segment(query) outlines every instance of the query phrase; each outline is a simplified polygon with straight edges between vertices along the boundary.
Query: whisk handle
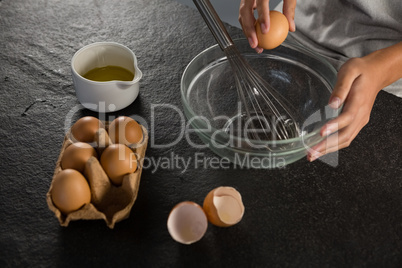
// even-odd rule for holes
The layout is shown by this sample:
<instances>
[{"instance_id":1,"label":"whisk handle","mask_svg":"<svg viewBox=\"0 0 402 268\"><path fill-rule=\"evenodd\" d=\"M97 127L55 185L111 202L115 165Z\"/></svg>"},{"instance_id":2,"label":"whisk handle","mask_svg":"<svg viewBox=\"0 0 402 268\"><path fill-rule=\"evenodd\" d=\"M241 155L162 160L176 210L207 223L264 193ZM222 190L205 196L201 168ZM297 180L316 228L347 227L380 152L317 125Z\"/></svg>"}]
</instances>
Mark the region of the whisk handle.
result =
<instances>
[{"instance_id":1,"label":"whisk handle","mask_svg":"<svg viewBox=\"0 0 402 268\"><path fill-rule=\"evenodd\" d=\"M193 0L194 3L210 30L214 36L217 42L220 46L222 50L234 44L224 25L209 0Z\"/></svg>"}]
</instances>

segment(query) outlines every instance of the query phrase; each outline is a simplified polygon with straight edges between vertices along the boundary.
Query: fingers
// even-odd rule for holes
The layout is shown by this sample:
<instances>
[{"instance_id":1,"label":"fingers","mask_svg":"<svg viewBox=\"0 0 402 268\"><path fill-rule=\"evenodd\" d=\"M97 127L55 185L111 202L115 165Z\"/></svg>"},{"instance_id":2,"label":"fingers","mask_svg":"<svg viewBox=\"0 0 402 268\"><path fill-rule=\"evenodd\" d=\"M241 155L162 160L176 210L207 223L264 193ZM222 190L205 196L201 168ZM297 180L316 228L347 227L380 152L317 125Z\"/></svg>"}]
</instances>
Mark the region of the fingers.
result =
<instances>
[{"instance_id":1,"label":"fingers","mask_svg":"<svg viewBox=\"0 0 402 268\"><path fill-rule=\"evenodd\" d=\"M350 105L346 105L346 107L344 107L343 112L336 118L330 121L323 126L320 131L320 135L324 137L329 135L348 126L353 122L355 118L355 114L357 114L358 107Z\"/></svg>"},{"instance_id":2,"label":"fingers","mask_svg":"<svg viewBox=\"0 0 402 268\"><path fill-rule=\"evenodd\" d=\"M269 0L261 0L259 1L257 0L258 2L256 7L258 15L258 21L260 24L261 28L261 32L264 34L268 33L270 27L269 8Z\"/></svg>"},{"instance_id":3,"label":"fingers","mask_svg":"<svg viewBox=\"0 0 402 268\"><path fill-rule=\"evenodd\" d=\"M260 54L261 53L263 52L263 48L261 48L257 46L255 49L256 52Z\"/></svg>"},{"instance_id":4,"label":"fingers","mask_svg":"<svg viewBox=\"0 0 402 268\"><path fill-rule=\"evenodd\" d=\"M381 83L376 83L377 69L373 67L372 63L363 58L354 58L349 60L343 65L339 71L336 83L328 105L334 108L339 108L343 102L344 105L340 115L323 126L320 132L321 136L326 137L323 141L310 149L307 156L308 160L312 161L323 155L349 146L350 144L360 131L369 121L371 111L375 101L378 91L381 90Z\"/></svg>"},{"instance_id":5,"label":"fingers","mask_svg":"<svg viewBox=\"0 0 402 268\"><path fill-rule=\"evenodd\" d=\"M314 147L308 149L307 159L311 162L324 155L330 153L340 150L344 148L349 147L352 141L359 133L359 129L349 129L345 128L334 134L329 136Z\"/></svg>"},{"instance_id":6,"label":"fingers","mask_svg":"<svg viewBox=\"0 0 402 268\"><path fill-rule=\"evenodd\" d=\"M308 154L307 157L309 161L313 161L325 154L336 151L349 146L349 145L356 135L357 135L358 131L356 132L354 128L349 126L353 121L352 117L347 114L343 113L340 116L332 120L323 126L320 132L321 137L322 136L327 138L321 142L308 150Z\"/></svg>"},{"instance_id":7,"label":"fingers","mask_svg":"<svg viewBox=\"0 0 402 268\"><path fill-rule=\"evenodd\" d=\"M255 28L255 24L256 20L254 16L254 9L256 9L258 14L258 23L260 23L261 28L261 32L264 34L268 32L270 28L269 4L269 0L241 0L239 10L239 17L238 19L242 27L244 33L247 38L251 48L255 49L257 53L261 53L264 50L258 46L258 41L256 32ZM294 20L296 4L296 0L284 0L283 12L287 19L289 23L289 31L295 32L295 24Z\"/></svg>"},{"instance_id":8,"label":"fingers","mask_svg":"<svg viewBox=\"0 0 402 268\"><path fill-rule=\"evenodd\" d=\"M365 116L366 112L360 110L360 106L355 103L347 103L341 115L327 123L321 130L321 136L325 136L326 139L308 150L308 155L307 157L309 161L313 161L322 156L329 153L348 147L361 130L368 122L368 118ZM356 116L360 112L364 116Z\"/></svg>"},{"instance_id":9,"label":"fingers","mask_svg":"<svg viewBox=\"0 0 402 268\"><path fill-rule=\"evenodd\" d=\"M335 109L339 108L345 100L348 95L351 88L356 79L360 76L361 72L356 68L353 68L354 64L350 64L350 60L349 62L341 67L338 73L337 81L335 85L329 101L329 106ZM358 59L354 59L354 61L358 61Z\"/></svg>"},{"instance_id":10,"label":"fingers","mask_svg":"<svg viewBox=\"0 0 402 268\"><path fill-rule=\"evenodd\" d=\"M239 21L242 27L243 31L249 42L251 48L255 49L257 53L260 53L264 50L258 46L258 41L256 32L255 27L255 22L256 20L254 16L254 9L257 8L257 11L262 18L259 18L260 22L262 20L265 24L266 32L269 28L269 0L262 0L267 3L265 4L267 5L258 3L258 8L257 5L256 0L241 0L239 11Z\"/></svg>"},{"instance_id":11,"label":"fingers","mask_svg":"<svg viewBox=\"0 0 402 268\"><path fill-rule=\"evenodd\" d=\"M284 0L283 7L283 14L285 15L289 22L289 31L293 32L297 29L296 28L294 20L296 4L296 0Z\"/></svg>"},{"instance_id":12,"label":"fingers","mask_svg":"<svg viewBox=\"0 0 402 268\"><path fill-rule=\"evenodd\" d=\"M254 8L256 7L256 3L255 0L241 0L239 11L239 21L242 27L243 31L249 42L251 48L256 49L258 45L257 34L256 36L255 25Z\"/></svg>"}]
</instances>

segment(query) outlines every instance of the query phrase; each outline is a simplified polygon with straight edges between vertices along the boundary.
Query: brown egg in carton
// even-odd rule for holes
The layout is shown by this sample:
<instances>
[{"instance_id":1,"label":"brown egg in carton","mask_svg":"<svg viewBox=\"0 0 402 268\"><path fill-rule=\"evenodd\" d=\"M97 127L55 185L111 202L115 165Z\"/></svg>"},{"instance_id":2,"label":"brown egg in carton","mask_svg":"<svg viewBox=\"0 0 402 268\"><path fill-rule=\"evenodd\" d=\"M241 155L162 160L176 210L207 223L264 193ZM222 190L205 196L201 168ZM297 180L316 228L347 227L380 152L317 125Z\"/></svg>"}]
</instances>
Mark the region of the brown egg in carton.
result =
<instances>
[{"instance_id":1,"label":"brown egg in carton","mask_svg":"<svg viewBox=\"0 0 402 268\"><path fill-rule=\"evenodd\" d=\"M128 146L135 154L137 158L137 170L133 173L123 176L122 186L117 186L112 183L102 167L98 159L92 156L87 162L85 168L84 175L89 184L91 193L91 202L78 210L68 213L68 215L63 214L54 204L52 200L51 193L54 180L57 174L62 171L61 164L61 160L64 152L68 146L74 142L71 138L71 132L66 134L56 165L51 185L46 196L49 209L54 212L61 226L68 226L70 221L79 220L94 220L103 219L109 228L113 229L116 223L129 217L131 209L137 197L142 169L148 141L148 133L145 127L141 125L143 136L142 141L134 146ZM100 156L105 148L112 143L105 128L100 128L97 133L95 139L98 156Z\"/></svg>"}]
</instances>

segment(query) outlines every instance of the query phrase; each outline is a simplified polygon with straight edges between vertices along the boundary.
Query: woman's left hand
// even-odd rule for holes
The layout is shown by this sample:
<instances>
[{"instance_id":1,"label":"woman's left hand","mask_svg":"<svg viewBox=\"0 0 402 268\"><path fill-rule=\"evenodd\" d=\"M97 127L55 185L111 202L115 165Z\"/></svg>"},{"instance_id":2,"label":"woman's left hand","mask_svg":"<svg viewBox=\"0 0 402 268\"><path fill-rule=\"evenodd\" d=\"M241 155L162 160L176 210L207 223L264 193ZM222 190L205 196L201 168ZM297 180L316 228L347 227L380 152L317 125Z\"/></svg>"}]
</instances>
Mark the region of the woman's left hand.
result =
<instances>
[{"instance_id":1,"label":"woman's left hand","mask_svg":"<svg viewBox=\"0 0 402 268\"><path fill-rule=\"evenodd\" d=\"M372 53L362 58L353 58L347 61L339 70L337 81L329 102L330 107L337 109L344 103L342 112L338 117L330 121L321 128L320 132L321 136L326 137L322 142L309 149L307 157L308 161L313 161L322 156L349 146L353 140L361 130L369 121L371 111L378 93L381 89L402 77L402 42L395 45ZM330 135L336 133L337 131L337 135Z\"/></svg>"}]
</instances>

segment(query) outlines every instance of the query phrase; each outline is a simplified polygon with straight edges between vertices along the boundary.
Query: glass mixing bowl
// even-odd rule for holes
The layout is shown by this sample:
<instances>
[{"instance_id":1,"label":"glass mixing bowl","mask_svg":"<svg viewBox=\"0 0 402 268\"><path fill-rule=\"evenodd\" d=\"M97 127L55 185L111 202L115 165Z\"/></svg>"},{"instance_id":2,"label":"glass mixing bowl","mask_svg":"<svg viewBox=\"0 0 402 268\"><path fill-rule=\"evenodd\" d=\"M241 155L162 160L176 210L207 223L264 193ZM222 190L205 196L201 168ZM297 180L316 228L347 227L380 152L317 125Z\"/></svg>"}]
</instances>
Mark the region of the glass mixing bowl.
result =
<instances>
[{"instance_id":1,"label":"glass mixing bowl","mask_svg":"<svg viewBox=\"0 0 402 268\"><path fill-rule=\"evenodd\" d=\"M235 164L251 168L270 168L281 167L296 161L305 156L309 148L321 141L320 128L329 120L339 115L340 110L334 110L327 105L336 79L336 71L326 60L303 47L287 42L272 50L265 50L259 55L251 48L245 38L233 41L242 55L256 71L282 95L297 111L297 123L299 127L299 135L294 138L283 140L273 140L263 141L250 138L241 122L246 113L240 104L235 84L235 78L229 63L224 53L217 44L198 54L188 65L183 74L181 82L181 95L185 114L191 126L205 144L217 154L228 159Z\"/></svg>"}]
</instances>

